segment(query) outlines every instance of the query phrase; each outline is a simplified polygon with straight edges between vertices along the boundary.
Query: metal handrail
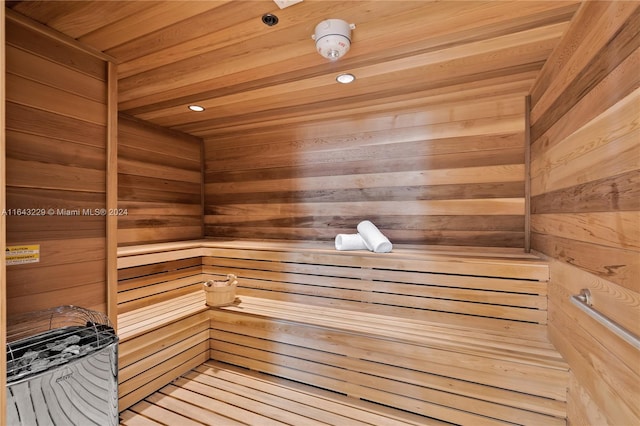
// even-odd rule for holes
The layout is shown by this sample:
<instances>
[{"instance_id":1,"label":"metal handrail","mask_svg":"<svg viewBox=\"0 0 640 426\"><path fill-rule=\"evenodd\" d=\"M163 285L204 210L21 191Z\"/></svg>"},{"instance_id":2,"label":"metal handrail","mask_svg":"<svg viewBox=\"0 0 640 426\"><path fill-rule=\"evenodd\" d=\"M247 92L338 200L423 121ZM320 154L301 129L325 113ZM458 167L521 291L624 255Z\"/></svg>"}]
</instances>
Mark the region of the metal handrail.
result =
<instances>
[{"instance_id":1,"label":"metal handrail","mask_svg":"<svg viewBox=\"0 0 640 426\"><path fill-rule=\"evenodd\" d=\"M596 310L592 305L592 300L590 291L587 289L582 289L579 295L570 296L570 301L584 312L609 329L614 333L636 348L636 349L640 349L640 338L636 335L619 324Z\"/></svg>"}]
</instances>

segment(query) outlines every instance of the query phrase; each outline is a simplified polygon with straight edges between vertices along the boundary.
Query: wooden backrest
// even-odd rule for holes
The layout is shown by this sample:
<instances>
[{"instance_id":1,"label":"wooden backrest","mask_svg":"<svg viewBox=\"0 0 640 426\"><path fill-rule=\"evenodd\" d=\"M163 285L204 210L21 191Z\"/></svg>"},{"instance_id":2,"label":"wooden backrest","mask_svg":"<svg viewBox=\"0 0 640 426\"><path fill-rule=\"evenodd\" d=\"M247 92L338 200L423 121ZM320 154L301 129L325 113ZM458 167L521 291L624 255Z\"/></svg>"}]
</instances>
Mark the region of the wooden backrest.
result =
<instances>
[{"instance_id":1,"label":"wooden backrest","mask_svg":"<svg viewBox=\"0 0 640 426\"><path fill-rule=\"evenodd\" d=\"M213 279L231 272L239 277L238 296L243 295L358 311L391 315L404 318L463 325L473 324L478 327L496 330L519 329L536 330L531 334L542 336L547 319L547 291L548 269L545 263L527 255L483 254L462 249L458 252L425 252L420 250L399 248L388 254L377 254L365 252L340 252L324 249L301 249L290 251L262 246L256 249L246 248L207 248L203 257L203 273Z\"/></svg>"},{"instance_id":2,"label":"wooden backrest","mask_svg":"<svg viewBox=\"0 0 640 426\"><path fill-rule=\"evenodd\" d=\"M202 262L200 257L191 257L191 258L163 261L156 263L147 264L118 269L118 314L128 312L135 309L171 299L197 290L201 288L203 279L202 274Z\"/></svg>"}]
</instances>

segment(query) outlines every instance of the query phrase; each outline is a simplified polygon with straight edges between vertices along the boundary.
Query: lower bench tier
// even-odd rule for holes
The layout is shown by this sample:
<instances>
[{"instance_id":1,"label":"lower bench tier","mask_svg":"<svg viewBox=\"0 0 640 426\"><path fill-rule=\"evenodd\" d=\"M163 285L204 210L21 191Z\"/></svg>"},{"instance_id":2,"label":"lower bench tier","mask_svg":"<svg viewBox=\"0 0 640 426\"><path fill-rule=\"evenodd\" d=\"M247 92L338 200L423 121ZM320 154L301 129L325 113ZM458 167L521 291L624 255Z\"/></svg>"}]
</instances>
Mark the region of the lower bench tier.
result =
<instances>
[{"instance_id":1,"label":"lower bench tier","mask_svg":"<svg viewBox=\"0 0 640 426\"><path fill-rule=\"evenodd\" d=\"M566 388L568 381L568 368L554 350L543 347L508 350L509 346L516 348L519 342L504 339L491 349L492 342L477 336L462 343L449 340L448 330L408 331L401 331L402 321L398 321L394 338L377 332L377 324L369 323L370 331L355 332L330 326L331 322L340 319L339 311L315 310L317 314L323 316L327 326L280 318L284 312L277 313L278 307L273 305L270 313L257 313L266 306L258 300L245 298L237 307L212 310L210 340L212 359L312 385L351 396L457 424L530 424L565 425ZM366 324L368 318L362 316L358 325ZM314 308L308 307L310 317Z\"/></svg>"}]
</instances>

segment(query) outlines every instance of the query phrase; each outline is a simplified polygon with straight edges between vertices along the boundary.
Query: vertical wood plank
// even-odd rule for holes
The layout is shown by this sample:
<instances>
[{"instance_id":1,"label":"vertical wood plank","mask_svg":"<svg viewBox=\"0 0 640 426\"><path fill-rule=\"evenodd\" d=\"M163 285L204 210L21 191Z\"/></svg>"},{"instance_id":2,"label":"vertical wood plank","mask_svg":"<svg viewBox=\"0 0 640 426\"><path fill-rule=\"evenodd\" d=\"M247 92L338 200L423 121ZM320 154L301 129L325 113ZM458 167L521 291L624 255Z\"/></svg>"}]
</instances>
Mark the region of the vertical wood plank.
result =
<instances>
[{"instance_id":1,"label":"vertical wood plank","mask_svg":"<svg viewBox=\"0 0 640 426\"><path fill-rule=\"evenodd\" d=\"M531 103L531 95L527 95L525 98L525 141L524 145L525 153L525 189L524 193L525 199L525 219L524 242L524 249L528 254L531 250L531 169L531 132L530 125Z\"/></svg>"},{"instance_id":2,"label":"vertical wood plank","mask_svg":"<svg viewBox=\"0 0 640 426\"><path fill-rule=\"evenodd\" d=\"M205 145L203 140L200 146L200 165L201 175L200 198L200 206L201 228L200 235L203 239L205 236L205 206L206 194L205 185L206 181L205 176L206 171L205 152Z\"/></svg>"},{"instance_id":3,"label":"vertical wood plank","mask_svg":"<svg viewBox=\"0 0 640 426\"><path fill-rule=\"evenodd\" d=\"M107 251L106 255L107 297L107 313L113 325L117 328L117 239L118 217L117 213L118 201L118 143L118 118L117 65L112 62L108 62L107 101L107 134L106 171L107 175L106 202L107 215L106 226L106 241Z\"/></svg>"},{"instance_id":4,"label":"vertical wood plank","mask_svg":"<svg viewBox=\"0 0 640 426\"><path fill-rule=\"evenodd\" d=\"M6 152L5 133L5 24L5 9L4 0L0 1L0 20L3 24L0 27L0 58L4 58L0 63L0 178L0 211L4 211L6 204L6 195L5 176L6 172L5 157ZM4 214L0 214L0 347L5 348L6 346L6 260L5 256L6 238L6 219ZM4 422L6 418L6 357L2 356L0 363L0 422Z\"/></svg>"}]
</instances>

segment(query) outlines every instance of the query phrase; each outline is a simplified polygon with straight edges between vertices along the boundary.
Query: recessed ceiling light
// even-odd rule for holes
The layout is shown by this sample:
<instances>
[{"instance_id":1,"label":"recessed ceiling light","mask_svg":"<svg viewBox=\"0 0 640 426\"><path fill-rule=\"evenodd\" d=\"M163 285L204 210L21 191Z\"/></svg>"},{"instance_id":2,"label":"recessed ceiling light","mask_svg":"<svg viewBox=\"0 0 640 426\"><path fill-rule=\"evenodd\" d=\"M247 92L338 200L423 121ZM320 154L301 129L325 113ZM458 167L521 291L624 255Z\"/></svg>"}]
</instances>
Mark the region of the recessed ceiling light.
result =
<instances>
[{"instance_id":1,"label":"recessed ceiling light","mask_svg":"<svg viewBox=\"0 0 640 426\"><path fill-rule=\"evenodd\" d=\"M189 105L188 108L192 111L197 112L201 112L205 110L205 108L199 105Z\"/></svg>"},{"instance_id":2,"label":"recessed ceiling light","mask_svg":"<svg viewBox=\"0 0 640 426\"><path fill-rule=\"evenodd\" d=\"M345 74L341 74L336 77L336 81L340 83L345 84L351 83L355 80L355 76L353 74L347 73L343 73Z\"/></svg>"}]
</instances>

